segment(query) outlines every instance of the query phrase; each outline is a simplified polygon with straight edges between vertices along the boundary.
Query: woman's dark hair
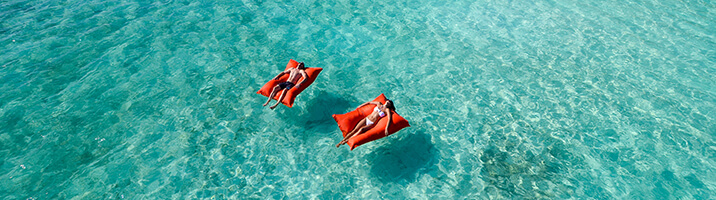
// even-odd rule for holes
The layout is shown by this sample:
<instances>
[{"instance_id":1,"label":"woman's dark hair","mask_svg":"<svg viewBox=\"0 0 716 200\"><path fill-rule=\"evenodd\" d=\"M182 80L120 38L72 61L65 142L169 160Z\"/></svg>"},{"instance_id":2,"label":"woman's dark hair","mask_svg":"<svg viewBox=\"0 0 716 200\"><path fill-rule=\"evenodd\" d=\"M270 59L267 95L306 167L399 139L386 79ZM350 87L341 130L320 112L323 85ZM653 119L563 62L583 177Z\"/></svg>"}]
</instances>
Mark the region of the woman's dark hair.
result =
<instances>
[{"instance_id":1,"label":"woman's dark hair","mask_svg":"<svg viewBox=\"0 0 716 200\"><path fill-rule=\"evenodd\" d=\"M297 68L300 69L305 69L306 68L303 62L299 62Z\"/></svg>"},{"instance_id":2,"label":"woman's dark hair","mask_svg":"<svg viewBox=\"0 0 716 200\"><path fill-rule=\"evenodd\" d=\"M386 106L384 107L391 109L393 111L397 110L395 108L392 100L386 99L386 101L384 105Z\"/></svg>"}]
</instances>

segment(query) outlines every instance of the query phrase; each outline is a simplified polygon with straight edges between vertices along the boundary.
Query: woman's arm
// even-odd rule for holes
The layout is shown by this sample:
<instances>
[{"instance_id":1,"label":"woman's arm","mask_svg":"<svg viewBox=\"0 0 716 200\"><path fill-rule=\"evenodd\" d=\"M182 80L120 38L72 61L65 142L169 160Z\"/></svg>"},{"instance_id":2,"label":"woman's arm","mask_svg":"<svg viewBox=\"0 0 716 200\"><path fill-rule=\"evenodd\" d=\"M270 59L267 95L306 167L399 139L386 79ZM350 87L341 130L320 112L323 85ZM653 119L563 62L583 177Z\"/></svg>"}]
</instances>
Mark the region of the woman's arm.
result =
<instances>
[{"instance_id":1,"label":"woman's arm","mask_svg":"<svg viewBox=\"0 0 716 200\"><path fill-rule=\"evenodd\" d=\"M371 104L373 104L377 106L380 106L381 104L380 102L372 101L371 102L367 102L360 105L357 107L359 108L366 105Z\"/></svg>"},{"instance_id":2,"label":"woman's arm","mask_svg":"<svg viewBox=\"0 0 716 200\"><path fill-rule=\"evenodd\" d=\"M392 122L392 117L391 110L387 108L386 107L384 112L387 114L388 120L386 124L385 133L386 136L390 135L389 134L389 129L390 125Z\"/></svg>"}]
</instances>

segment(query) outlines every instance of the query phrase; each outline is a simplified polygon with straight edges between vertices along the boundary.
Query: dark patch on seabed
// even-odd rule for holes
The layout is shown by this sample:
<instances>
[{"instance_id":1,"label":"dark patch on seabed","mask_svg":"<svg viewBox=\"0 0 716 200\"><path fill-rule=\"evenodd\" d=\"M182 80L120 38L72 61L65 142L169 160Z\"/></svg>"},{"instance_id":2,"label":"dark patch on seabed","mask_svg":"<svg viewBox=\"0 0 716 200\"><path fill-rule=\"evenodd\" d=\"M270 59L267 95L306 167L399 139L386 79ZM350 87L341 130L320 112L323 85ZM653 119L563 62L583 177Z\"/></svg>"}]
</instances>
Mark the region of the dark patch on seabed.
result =
<instances>
[{"instance_id":1,"label":"dark patch on seabed","mask_svg":"<svg viewBox=\"0 0 716 200\"><path fill-rule=\"evenodd\" d=\"M383 140L391 140L367 155L365 159L371 162L371 174L382 181L397 182L403 180L411 182L416 180L421 169L425 169L433 165L438 158L438 153L432 142L430 135L421 130L414 132L404 130L394 134L408 134L407 136L396 138L389 136Z\"/></svg>"},{"instance_id":2,"label":"dark patch on seabed","mask_svg":"<svg viewBox=\"0 0 716 200\"><path fill-rule=\"evenodd\" d=\"M346 97L324 91L320 91L315 97L311 98L304 94L304 96L300 95L297 98L293 108L289 108L285 106L281 105L282 108L275 108L286 110L279 114L283 122L292 124L306 129L310 129L319 126L334 124L335 122L332 117L333 114L340 114L351 108L359 106L350 104L355 101ZM299 101L306 101L306 105L305 108L300 108Z\"/></svg>"}]
</instances>

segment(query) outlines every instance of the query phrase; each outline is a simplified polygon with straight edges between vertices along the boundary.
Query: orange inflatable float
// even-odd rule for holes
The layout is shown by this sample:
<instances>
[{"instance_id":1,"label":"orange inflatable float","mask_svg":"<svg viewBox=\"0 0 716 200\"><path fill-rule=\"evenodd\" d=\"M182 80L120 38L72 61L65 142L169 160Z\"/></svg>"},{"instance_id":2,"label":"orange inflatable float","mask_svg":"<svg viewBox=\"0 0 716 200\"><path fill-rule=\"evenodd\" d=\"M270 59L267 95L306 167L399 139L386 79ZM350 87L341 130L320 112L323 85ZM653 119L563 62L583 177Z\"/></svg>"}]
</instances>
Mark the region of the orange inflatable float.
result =
<instances>
[{"instance_id":1,"label":"orange inflatable float","mask_svg":"<svg viewBox=\"0 0 716 200\"><path fill-rule=\"evenodd\" d=\"M410 126L408 121L394 111L391 111L392 121L388 122L388 116L380 118L372 128L362 133L355 135L346 142L350 147L351 150L363 144L385 137L385 128L387 123L391 123L388 131L390 135L406 127ZM360 120L371 114L376 105L371 104L367 104L352 111L344 114L334 114L333 116L344 136L354 128ZM385 104L386 100L385 94L382 94L373 100Z\"/></svg>"},{"instance_id":2,"label":"orange inflatable float","mask_svg":"<svg viewBox=\"0 0 716 200\"><path fill-rule=\"evenodd\" d=\"M309 78L299 87L294 87L289 90L282 101L283 104L289 107L293 106L295 98L299 94L306 88L311 85L322 70L322 68L306 68L305 70ZM289 78L289 74L284 74L277 80L272 79L265 84L257 93L268 97L275 86L280 83L285 82ZM298 62L292 59L291 59L287 65L285 70L297 67ZM277 101L280 96L280 93L277 93L273 99ZM297 82L299 83L307 77L303 77Z\"/></svg>"}]
</instances>

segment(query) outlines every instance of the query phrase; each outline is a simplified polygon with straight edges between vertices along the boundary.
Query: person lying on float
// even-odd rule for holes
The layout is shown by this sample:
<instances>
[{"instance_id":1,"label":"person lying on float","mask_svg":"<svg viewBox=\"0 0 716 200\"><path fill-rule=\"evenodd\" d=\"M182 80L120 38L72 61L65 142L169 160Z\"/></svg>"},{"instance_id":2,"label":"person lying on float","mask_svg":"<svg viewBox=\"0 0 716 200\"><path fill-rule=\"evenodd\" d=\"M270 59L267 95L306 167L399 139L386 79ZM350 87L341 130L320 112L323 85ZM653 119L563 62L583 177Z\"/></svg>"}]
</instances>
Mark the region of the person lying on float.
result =
<instances>
[{"instance_id":1,"label":"person lying on float","mask_svg":"<svg viewBox=\"0 0 716 200\"><path fill-rule=\"evenodd\" d=\"M289 78L284 82L278 84L278 85L274 86L272 91L268 97L267 102L263 106L267 106L270 102L279 91L282 91L281 94L277 100L276 104L269 108L273 109L280 104L285 97L286 93L295 86L295 87L300 88L305 81L309 79L309 77L305 70L307 70L303 62L299 62L297 67L288 69L278 74L273 80L279 80L280 77L285 74L289 74ZM303 77L307 77L297 84L294 84Z\"/></svg>"},{"instance_id":2,"label":"person lying on float","mask_svg":"<svg viewBox=\"0 0 716 200\"><path fill-rule=\"evenodd\" d=\"M350 138L354 136L362 133L370 129L382 118L388 116L388 122L392 122L392 110L396 110L391 100L386 100L386 104L382 104L381 102L375 101L367 102L358 106L359 108L363 106L368 104L372 104L376 105L371 114L370 114L360 121L358 123L351 132L345 135L344 139L339 143L335 146L338 147L346 143ZM387 123L385 129L385 136L389 135L389 129L390 123Z\"/></svg>"}]
</instances>

